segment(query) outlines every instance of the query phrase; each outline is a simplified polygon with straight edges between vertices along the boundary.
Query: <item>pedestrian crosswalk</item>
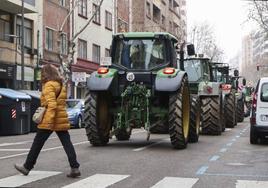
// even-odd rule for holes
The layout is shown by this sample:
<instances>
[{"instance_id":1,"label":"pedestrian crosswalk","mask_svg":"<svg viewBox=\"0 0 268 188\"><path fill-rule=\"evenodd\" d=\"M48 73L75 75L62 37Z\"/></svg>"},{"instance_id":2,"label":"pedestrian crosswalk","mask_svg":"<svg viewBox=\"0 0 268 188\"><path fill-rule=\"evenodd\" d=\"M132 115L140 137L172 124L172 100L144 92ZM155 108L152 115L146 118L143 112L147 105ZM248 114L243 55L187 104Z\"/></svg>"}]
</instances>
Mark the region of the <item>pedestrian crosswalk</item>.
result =
<instances>
[{"instance_id":1,"label":"pedestrian crosswalk","mask_svg":"<svg viewBox=\"0 0 268 188\"><path fill-rule=\"evenodd\" d=\"M111 186L116 187L115 184L120 182L121 183L125 183L125 187L130 187L126 181L136 177L133 175L111 174L95 174L88 177L82 177L74 180L74 182L64 186L61 188L105 188ZM27 186L27 184L35 182L42 180L62 174L62 172L48 171L31 171L28 176L24 176L19 174L7 177L0 179L0 187L14 187ZM157 188L194 188L205 187L209 184L204 185L200 182L199 184L200 178L173 177L164 177L161 179L157 180L151 185L144 185L144 187ZM268 187L268 181L239 180L234 181L232 186L227 186L233 188L264 188Z\"/></svg>"}]
</instances>

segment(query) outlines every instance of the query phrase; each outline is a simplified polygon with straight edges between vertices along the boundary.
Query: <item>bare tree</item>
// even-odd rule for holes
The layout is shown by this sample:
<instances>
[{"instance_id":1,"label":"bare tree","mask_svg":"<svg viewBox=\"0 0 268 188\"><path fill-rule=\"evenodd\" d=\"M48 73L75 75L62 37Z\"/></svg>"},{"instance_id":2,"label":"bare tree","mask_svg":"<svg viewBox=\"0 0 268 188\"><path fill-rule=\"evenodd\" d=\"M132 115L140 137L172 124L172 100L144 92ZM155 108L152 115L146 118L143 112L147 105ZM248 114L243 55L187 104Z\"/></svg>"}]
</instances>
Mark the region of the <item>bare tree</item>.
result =
<instances>
[{"instance_id":1,"label":"bare tree","mask_svg":"<svg viewBox=\"0 0 268 188\"><path fill-rule=\"evenodd\" d=\"M195 24L190 30L190 34L189 32L190 39L189 37L190 42L194 44L197 53L201 53L206 55L210 57L212 61L223 61L224 53L222 49L220 49L216 43L216 38L212 27L210 24L206 22L202 22L201 24Z\"/></svg>"},{"instance_id":2,"label":"bare tree","mask_svg":"<svg viewBox=\"0 0 268 188\"><path fill-rule=\"evenodd\" d=\"M249 6L248 11L248 16L249 20L253 20L254 21L258 24L267 32L268 32L268 1L262 0L250 0L248 3Z\"/></svg>"},{"instance_id":3,"label":"bare tree","mask_svg":"<svg viewBox=\"0 0 268 188\"><path fill-rule=\"evenodd\" d=\"M95 0L95 4L96 2L98 4L96 8L95 12L93 12L91 16L82 28L75 33L74 34L73 36L70 36L70 38L68 42L68 47L67 56L64 56L60 50L61 67L60 66L62 75L63 74L65 82L65 84L70 80L71 66L73 62L74 56L75 41L80 34L88 27L94 18L97 14L99 12L104 0ZM64 19L63 23L62 24L59 28L58 32L58 36L61 37L63 34L64 36L63 29L64 27L70 17L73 13L75 9L79 6L82 1L80 0L75 0L68 14Z\"/></svg>"}]
</instances>

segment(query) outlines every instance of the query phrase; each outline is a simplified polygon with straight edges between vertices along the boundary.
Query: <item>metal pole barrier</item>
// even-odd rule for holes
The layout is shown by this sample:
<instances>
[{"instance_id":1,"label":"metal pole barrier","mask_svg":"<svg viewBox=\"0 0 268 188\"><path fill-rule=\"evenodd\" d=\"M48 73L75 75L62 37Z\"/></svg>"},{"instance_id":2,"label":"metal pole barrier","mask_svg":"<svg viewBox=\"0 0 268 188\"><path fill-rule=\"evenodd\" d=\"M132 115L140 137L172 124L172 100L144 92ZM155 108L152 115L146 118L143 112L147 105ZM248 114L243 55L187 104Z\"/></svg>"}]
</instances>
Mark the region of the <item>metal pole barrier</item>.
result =
<instances>
[{"instance_id":1,"label":"metal pole barrier","mask_svg":"<svg viewBox=\"0 0 268 188\"><path fill-rule=\"evenodd\" d=\"M24 89L24 0L22 0L22 6L21 15L22 13L21 22L21 27L22 25L21 34L21 89Z\"/></svg>"}]
</instances>

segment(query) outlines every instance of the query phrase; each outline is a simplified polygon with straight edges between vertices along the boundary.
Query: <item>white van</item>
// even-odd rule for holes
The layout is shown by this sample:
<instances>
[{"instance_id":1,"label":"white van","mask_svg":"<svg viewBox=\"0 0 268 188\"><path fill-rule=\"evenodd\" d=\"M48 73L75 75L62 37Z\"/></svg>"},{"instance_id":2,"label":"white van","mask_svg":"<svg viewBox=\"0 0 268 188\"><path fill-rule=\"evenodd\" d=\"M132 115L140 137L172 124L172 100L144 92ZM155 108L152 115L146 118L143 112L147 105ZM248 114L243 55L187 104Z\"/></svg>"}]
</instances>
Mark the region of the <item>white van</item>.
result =
<instances>
[{"instance_id":1,"label":"white van","mask_svg":"<svg viewBox=\"0 0 268 188\"><path fill-rule=\"evenodd\" d=\"M268 77L262 77L264 78L260 78L257 84L256 89L254 93L252 104L252 108L250 120L250 143L253 144L257 144L259 139L259 138L263 138L268 135Z\"/></svg>"}]
</instances>

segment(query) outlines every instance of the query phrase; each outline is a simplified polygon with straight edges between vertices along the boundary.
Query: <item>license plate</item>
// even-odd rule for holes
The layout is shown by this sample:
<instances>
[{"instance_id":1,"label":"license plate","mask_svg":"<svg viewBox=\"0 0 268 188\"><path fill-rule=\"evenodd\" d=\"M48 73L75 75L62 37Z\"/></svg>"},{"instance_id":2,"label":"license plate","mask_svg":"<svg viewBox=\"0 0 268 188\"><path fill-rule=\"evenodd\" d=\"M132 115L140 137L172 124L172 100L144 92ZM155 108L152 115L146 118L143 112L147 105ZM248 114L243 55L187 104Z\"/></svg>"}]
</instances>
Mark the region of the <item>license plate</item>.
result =
<instances>
[{"instance_id":1,"label":"license plate","mask_svg":"<svg viewBox=\"0 0 268 188\"><path fill-rule=\"evenodd\" d=\"M268 120L268 115L261 115L261 121L267 122Z\"/></svg>"}]
</instances>

